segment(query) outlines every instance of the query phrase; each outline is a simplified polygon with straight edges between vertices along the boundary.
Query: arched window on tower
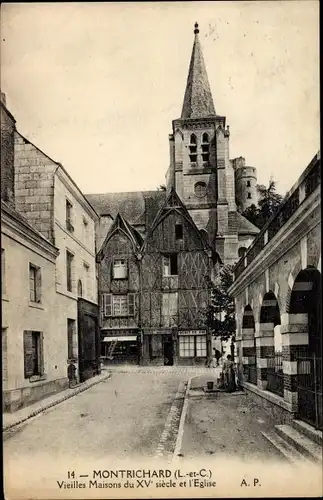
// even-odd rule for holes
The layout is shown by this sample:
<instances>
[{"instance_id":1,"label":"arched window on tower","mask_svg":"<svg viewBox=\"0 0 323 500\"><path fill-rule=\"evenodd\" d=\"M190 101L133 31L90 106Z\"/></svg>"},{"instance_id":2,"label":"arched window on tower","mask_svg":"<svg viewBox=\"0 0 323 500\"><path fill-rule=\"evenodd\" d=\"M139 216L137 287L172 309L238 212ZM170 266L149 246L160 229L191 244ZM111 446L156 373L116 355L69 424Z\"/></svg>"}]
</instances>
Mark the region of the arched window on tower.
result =
<instances>
[{"instance_id":1,"label":"arched window on tower","mask_svg":"<svg viewBox=\"0 0 323 500\"><path fill-rule=\"evenodd\" d=\"M238 251L238 257L241 258L246 254L247 248L243 246L239 248Z\"/></svg>"},{"instance_id":2,"label":"arched window on tower","mask_svg":"<svg viewBox=\"0 0 323 500\"><path fill-rule=\"evenodd\" d=\"M189 155L191 166L196 166L197 158L197 139L195 134L193 132L190 137L189 151Z\"/></svg>"},{"instance_id":3,"label":"arched window on tower","mask_svg":"<svg viewBox=\"0 0 323 500\"><path fill-rule=\"evenodd\" d=\"M210 148L209 137L207 133L204 133L202 137L202 142L201 146L202 152L202 157L203 165L206 166L209 164Z\"/></svg>"}]
</instances>

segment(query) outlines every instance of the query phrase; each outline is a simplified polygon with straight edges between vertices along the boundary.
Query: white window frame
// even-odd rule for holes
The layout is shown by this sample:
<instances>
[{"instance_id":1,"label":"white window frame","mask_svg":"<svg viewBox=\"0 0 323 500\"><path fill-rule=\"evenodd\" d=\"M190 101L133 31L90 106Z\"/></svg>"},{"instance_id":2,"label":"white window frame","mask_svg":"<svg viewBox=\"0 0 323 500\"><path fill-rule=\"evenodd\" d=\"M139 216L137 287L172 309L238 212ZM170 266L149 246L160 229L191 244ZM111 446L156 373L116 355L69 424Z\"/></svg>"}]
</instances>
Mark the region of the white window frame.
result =
<instances>
[{"instance_id":1,"label":"white window frame","mask_svg":"<svg viewBox=\"0 0 323 500\"><path fill-rule=\"evenodd\" d=\"M29 302L35 304L40 304L41 302L41 268L33 263L29 263ZM32 272L34 276L33 281L31 278L31 272ZM34 284L33 289L31 286L32 281ZM33 291L33 296L32 294Z\"/></svg>"},{"instance_id":2,"label":"white window frame","mask_svg":"<svg viewBox=\"0 0 323 500\"><path fill-rule=\"evenodd\" d=\"M174 276L178 276L178 260L177 261L177 272L176 274L172 274L171 271L171 255L163 255L162 268L164 278L165 277ZM177 257L175 258L178 259L178 254L172 254Z\"/></svg>"},{"instance_id":3,"label":"white window frame","mask_svg":"<svg viewBox=\"0 0 323 500\"><path fill-rule=\"evenodd\" d=\"M103 315L103 317L128 317L135 316L136 312L136 293L120 294L103 293L101 297L101 304ZM122 300L123 297L123 307L127 304L127 308L122 312L122 304L118 312L116 312L116 306L117 302Z\"/></svg>"},{"instance_id":4,"label":"white window frame","mask_svg":"<svg viewBox=\"0 0 323 500\"><path fill-rule=\"evenodd\" d=\"M128 300L127 295L112 295L112 316L116 316L121 317L128 316Z\"/></svg>"},{"instance_id":5,"label":"white window frame","mask_svg":"<svg viewBox=\"0 0 323 500\"><path fill-rule=\"evenodd\" d=\"M119 259L114 259L112 264L113 266L113 271L112 275L113 279L127 279L128 277L128 270L127 261L126 259L118 258Z\"/></svg>"},{"instance_id":6,"label":"white window frame","mask_svg":"<svg viewBox=\"0 0 323 500\"><path fill-rule=\"evenodd\" d=\"M207 340L205 335L184 335L179 337L179 356L185 358L192 357L196 358L197 357L207 357Z\"/></svg>"}]
</instances>

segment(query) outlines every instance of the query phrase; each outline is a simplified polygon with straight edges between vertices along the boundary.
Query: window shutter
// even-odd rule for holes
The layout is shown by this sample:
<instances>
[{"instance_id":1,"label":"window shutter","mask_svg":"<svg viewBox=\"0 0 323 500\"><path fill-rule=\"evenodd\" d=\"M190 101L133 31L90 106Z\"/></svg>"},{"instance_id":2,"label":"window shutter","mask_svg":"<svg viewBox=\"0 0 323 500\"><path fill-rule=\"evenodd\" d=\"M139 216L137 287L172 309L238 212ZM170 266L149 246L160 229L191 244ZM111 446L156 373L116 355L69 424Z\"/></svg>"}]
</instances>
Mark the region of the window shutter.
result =
<instances>
[{"instance_id":1,"label":"window shutter","mask_svg":"<svg viewBox=\"0 0 323 500\"><path fill-rule=\"evenodd\" d=\"M110 264L110 279L113 280L114 278L114 261L112 260Z\"/></svg>"},{"instance_id":2,"label":"window shutter","mask_svg":"<svg viewBox=\"0 0 323 500\"><path fill-rule=\"evenodd\" d=\"M134 316L135 312L135 294L133 293L129 293L128 296L128 315L130 316Z\"/></svg>"},{"instance_id":3,"label":"window shutter","mask_svg":"<svg viewBox=\"0 0 323 500\"><path fill-rule=\"evenodd\" d=\"M104 306L105 316L112 316L112 294L104 294Z\"/></svg>"},{"instance_id":4,"label":"window shutter","mask_svg":"<svg viewBox=\"0 0 323 500\"><path fill-rule=\"evenodd\" d=\"M39 303L41 302L41 269L37 269L36 274L35 284L36 290L36 302Z\"/></svg>"},{"instance_id":5,"label":"window shutter","mask_svg":"<svg viewBox=\"0 0 323 500\"><path fill-rule=\"evenodd\" d=\"M44 376L44 337L43 332L40 332L39 335L39 369L41 377L43 374Z\"/></svg>"},{"instance_id":6,"label":"window shutter","mask_svg":"<svg viewBox=\"0 0 323 500\"><path fill-rule=\"evenodd\" d=\"M101 297L100 304L100 311L101 321L103 320L105 311L105 304L104 295L102 292L100 299Z\"/></svg>"},{"instance_id":7,"label":"window shutter","mask_svg":"<svg viewBox=\"0 0 323 500\"><path fill-rule=\"evenodd\" d=\"M24 344L24 377L27 378L31 377L33 374L33 355L32 336L32 332L30 331L24 331L24 340L23 338Z\"/></svg>"}]
</instances>

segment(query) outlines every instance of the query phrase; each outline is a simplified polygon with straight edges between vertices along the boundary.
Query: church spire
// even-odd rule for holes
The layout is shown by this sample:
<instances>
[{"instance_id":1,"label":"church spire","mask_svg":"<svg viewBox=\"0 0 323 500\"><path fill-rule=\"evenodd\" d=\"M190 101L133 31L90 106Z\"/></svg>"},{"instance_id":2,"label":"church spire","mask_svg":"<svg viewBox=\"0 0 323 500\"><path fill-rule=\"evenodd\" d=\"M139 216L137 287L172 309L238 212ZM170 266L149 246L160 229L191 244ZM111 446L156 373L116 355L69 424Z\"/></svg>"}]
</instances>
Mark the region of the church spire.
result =
<instances>
[{"instance_id":1,"label":"church spire","mask_svg":"<svg viewBox=\"0 0 323 500\"><path fill-rule=\"evenodd\" d=\"M195 38L191 58L185 93L181 117L182 119L193 118L205 118L216 115L211 91L206 70L203 56L198 34L199 34L198 24L195 22L194 31Z\"/></svg>"}]
</instances>

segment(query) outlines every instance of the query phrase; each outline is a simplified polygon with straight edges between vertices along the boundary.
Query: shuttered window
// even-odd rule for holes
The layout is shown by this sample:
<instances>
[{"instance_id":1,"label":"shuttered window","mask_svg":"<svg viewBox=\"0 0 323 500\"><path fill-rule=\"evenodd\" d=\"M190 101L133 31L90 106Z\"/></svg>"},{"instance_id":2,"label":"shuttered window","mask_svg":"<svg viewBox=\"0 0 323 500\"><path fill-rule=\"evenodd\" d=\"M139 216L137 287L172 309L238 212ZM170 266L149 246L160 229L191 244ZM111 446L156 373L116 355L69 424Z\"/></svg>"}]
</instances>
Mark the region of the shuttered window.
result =
<instances>
[{"instance_id":1,"label":"shuttered window","mask_svg":"<svg viewBox=\"0 0 323 500\"><path fill-rule=\"evenodd\" d=\"M122 295L102 294L102 301L103 315L106 317L117 316L134 316L136 308L135 300L136 294L134 293L130 293L126 295Z\"/></svg>"},{"instance_id":2,"label":"shuttered window","mask_svg":"<svg viewBox=\"0 0 323 500\"><path fill-rule=\"evenodd\" d=\"M66 272L67 286L67 290L71 292L73 291L72 271L72 268L74 256L71 252L67 251L66 252Z\"/></svg>"},{"instance_id":3,"label":"shuttered window","mask_svg":"<svg viewBox=\"0 0 323 500\"><path fill-rule=\"evenodd\" d=\"M25 378L29 378L33 376L42 376L44 373L43 345L43 333L34 331L24 331L24 374Z\"/></svg>"},{"instance_id":4,"label":"shuttered window","mask_svg":"<svg viewBox=\"0 0 323 500\"><path fill-rule=\"evenodd\" d=\"M135 294L133 293L129 293L128 296L128 315L130 316L134 316L135 312Z\"/></svg>"},{"instance_id":5,"label":"shuttered window","mask_svg":"<svg viewBox=\"0 0 323 500\"><path fill-rule=\"evenodd\" d=\"M41 301L41 270L39 267L32 264L29 264L29 278L30 296L30 300L31 302L40 303Z\"/></svg>"},{"instance_id":6,"label":"shuttered window","mask_svg":"<svg viewBox=\"0 0 323 500\"><path fill-rule=\"evenodd\" d=\"M113 295L112 304L113 302L113 316L127 316L128 314L128 300L127 295Z\"/></svg>"},{"instance_id":7,"label":"shuttered window","mask_svg":"<svg viewBox=\"0 0 323 500\"><path fill-rule=\"evenodd\" d=\"M110 294L104 294L104 315L108 317L111 316L112 316L112 295Z\"/></svg>"}]
</instances>

